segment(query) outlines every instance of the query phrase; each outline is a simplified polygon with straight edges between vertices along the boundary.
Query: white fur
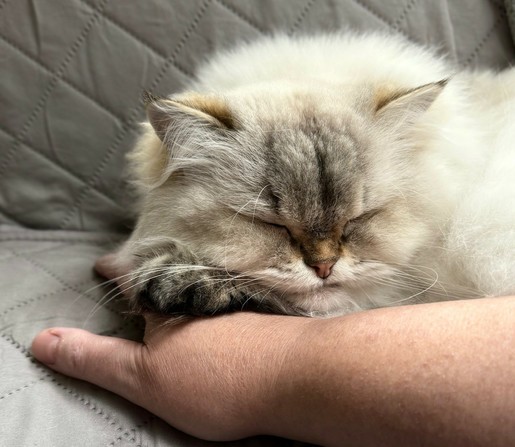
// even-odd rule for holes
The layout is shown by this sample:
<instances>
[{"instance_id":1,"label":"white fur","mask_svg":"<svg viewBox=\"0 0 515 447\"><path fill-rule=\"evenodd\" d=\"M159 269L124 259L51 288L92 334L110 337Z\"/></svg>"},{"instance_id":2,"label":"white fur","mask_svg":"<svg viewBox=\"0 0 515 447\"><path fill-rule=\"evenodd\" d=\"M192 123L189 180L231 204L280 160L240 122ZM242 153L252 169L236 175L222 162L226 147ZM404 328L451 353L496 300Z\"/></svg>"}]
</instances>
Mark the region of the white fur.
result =
<instances>
[{"instance_id":1,"label":"white fur","mask_svg":"<svg viewBox=\"0 0 515 447\"><path fill-rule=\"evenodd\" d=\"M361 273L343 259L336 264L331 281L347 283L345 291L319 292L320 282L300 261L288 290L306 297L299 299L300 304L316 313L344 313L355 309L389 305L412 301L419 295L431 300L447 298L515 293L515 68L502 72L461 72L431 51L409 43L401 38L376 34L363 36L346 33L326 36L292 38L277 36L218 55L200 69L191 89L201 93L218 95L232 99L237 108L238 97L271 95L269 114L288 112L272 99L292 88L320 91L321 105L340 114L340 109L324 98L325 90L340 90L354 107L365 107L368 91L384 88L409 89L444 79L451 79L444 90L412 130L412 135L406 143L406 152L417 150L416 188L399 183L401 192L425 204L422 211L416 210L418 220L427 224L404 229L407 235L400 249L411 254L406 265L399 266L402 274L425 277L429 289L410 295L408 287L394 293L388 285L371 284L366 288L354 279ZM176 217L169 215L169 224L160 221L159 206L166 207L163 196L150 204L126 250L122 252L124 256L131 252L131 244L139 238L174 233L181 225L172 223ZM263 276L263 284L275 284L285 278L283 273L256 269L252 256L231 261L227 253L213 248L210 257L225 257L226 267L253 269L256 277ZM171 190L165 190L176 199L176 215L194 216L187 208L208 199L202 188ZM174 168L166 165L164 178L155 174L162 171L154 164L141 170L140 177L153 177L151 189L159 186L181 163L183 150L188 144L177 145L180 154ZM377 179L384 178L387 184L391 155L385 150L376 154L378 169L385 171ZM364 276L382 278L386 266L371 264L360 267ZM229 145L221 151L226 158L227 175L236 156ZM141 145L159 148L161 143L148 131ZM381 131L385 141L395 138L398 128L384 126ZM203 243L201 237L185 236L184 242L194 246ZM141 149L132 156L137 162L142 153ZM245 119L253 119L243 110L239 110ZM213 229L214 238L224 231ZM232 215L226 219L230 231ZM255 199L254 212L260 196Z\"/></svg>"},{"instance_id":2,"label":"white fur","mask_svg":"<svg viewBox=\"0 0 515 447\"><path fill-rule=\"evenodd\" d=\"M335 84L362 84L364 80L371 84L390 84L410 88L452 76L452 82L433 106L420 132L427 144L425 163L431 167L420 169L439 176L427 179L427 189L421 200L446 200L440 206L447 208L440 224L444 233L443 246L427 252L419 262L440 272L446 282L471 286L487 296L515 293L515 68L502 72L459 72L429 50L413 45L398 37L375 34L366 36L350 34L294 38L282 36L238 48L218 56L202 67L193 88L200 91L215 92L246 88L262 82L320 80Z\"/></svg>"}]
</instances>

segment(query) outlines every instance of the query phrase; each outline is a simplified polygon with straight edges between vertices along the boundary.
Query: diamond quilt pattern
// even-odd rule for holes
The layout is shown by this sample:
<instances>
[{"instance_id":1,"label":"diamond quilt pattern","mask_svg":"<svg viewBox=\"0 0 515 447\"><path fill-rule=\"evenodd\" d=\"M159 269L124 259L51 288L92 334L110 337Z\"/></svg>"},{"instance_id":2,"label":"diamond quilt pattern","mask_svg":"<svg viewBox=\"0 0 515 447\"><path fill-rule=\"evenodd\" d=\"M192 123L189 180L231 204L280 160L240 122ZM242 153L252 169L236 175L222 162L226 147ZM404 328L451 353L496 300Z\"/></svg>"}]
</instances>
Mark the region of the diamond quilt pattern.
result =
<instances>
[{"instance_id":1,"label":"diamond quilt pattern","mask_svg":"<svg viewBox=\"0 0 515 447\"><path fill-rule=\"evenodd\" d=\"M401 33L413 41L435 45L459 66L503 68L513 63L515 50L508 22L515 23L514 0L439 1L403 0L152 0L144 2L135 0L0 0L0 246L0 283L3 293L0 302L0 419L0 444L14 446L207 446L215 443L200 442L175 430L142 409L96 387L58 375L34 361L28 350L31 339L39 330L52 325L79 326L98 333L136 339L142 336L141 320L125 318L123 304L115 299L102 306L98 303L115 294L101 285L91 269L95 259L120 241L119 233L131 227L130 205L133 200L124 171L125 155L133 142L144 114L140 96L143 89L164 95L182 89L192 77L196 66L214 51L279 31L290 35L344 29L381 30ZM257 437L227 446L295 445L291 441Z\"/></svg>"},{"instance_id":2,"label":"diamond quilt pattern","mask_svg":"<svg viewBox=\"0 0 515 447\"><path fill-rule=\"evenodd\" d=\"M0 153L0 210L3 222L15 222L30 227L81 230L117 230L127 224L126 208L130 200L123 172L124 156L137 132L137 123L143 118L140 94L143 89L165 94L178 90L190 79L197 64L216 49L228 46L242 39L249 40L278 30L291 34L344 28L394 30L416 41L437 45L461 66L485 65L499 67L507 66L513 58L513 46L503 3L481 0L467 4L455 1L442 2L358 0L269 0L251 1L221 0L161 1L56 0L52 2L5 1L0 5L0 51L3 59L0 99L8 113L3 113L0 122L2 149Z\"/></svg>"}]
</instances>

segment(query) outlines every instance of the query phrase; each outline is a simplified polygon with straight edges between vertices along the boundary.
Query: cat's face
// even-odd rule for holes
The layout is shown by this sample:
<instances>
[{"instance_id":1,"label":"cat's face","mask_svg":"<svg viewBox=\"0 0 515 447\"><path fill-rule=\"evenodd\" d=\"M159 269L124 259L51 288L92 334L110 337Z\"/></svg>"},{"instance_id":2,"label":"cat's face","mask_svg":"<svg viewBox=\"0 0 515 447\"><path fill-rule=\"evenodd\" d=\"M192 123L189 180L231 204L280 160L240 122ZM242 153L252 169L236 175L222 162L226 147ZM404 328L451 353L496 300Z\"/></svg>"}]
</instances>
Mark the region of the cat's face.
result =
<instances>
[{"instance_id":1,"label":"cat's face","mask_svg":"<svg viewBox=\"0 0 515 447\"><path fill-rule=\"evenodd\" d=\"M422 115L441 90L441 85L434 84L409 92L395 93L384 99L381 92L368 93L324 88L289 89L282 86L233 93L224 97L189 95L173 100L154 101L149 107L149 119L159 139L147 132L133 156L136 173L147 186L144 208L131 243L158 237L170 237L187 246L203 264L224 269L232 276L241 275L262 299L290 303L307 314L332 314L375 305L367 301L367 291L381 285L380 278L410 259L429 232L411 198L413 162L408 146L410 126Z\"/></svg>"}]
</instances>

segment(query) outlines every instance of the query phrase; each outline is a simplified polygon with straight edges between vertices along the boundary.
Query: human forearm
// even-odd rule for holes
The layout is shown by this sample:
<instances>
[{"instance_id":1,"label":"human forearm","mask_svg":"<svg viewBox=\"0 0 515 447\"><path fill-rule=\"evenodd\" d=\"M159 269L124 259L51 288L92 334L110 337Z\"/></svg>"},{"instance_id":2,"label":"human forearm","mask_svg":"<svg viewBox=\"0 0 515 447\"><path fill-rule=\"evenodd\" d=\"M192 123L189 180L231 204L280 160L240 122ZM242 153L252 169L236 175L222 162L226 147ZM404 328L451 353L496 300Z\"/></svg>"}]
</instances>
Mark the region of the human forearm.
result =
<instances>
[{"instance_id":1,"label":"human forearm","mask_svg":"<svg viewBox=\"0 0 515 447\"><path fill-rule=\"evenodd\" d=\"M327 446L467 446L515 446L515 297L382 309L326 320L314 320L298 317L242 313L199 319L177 326L168 326L153 322L147 327L145 344L90 334L82 330L55 328L42 332L33 342L33 351L36 357L59 372L103 386L146 408L178 428L199 437L212 440L229 440L260 434L277 435Z\"/></svg>"},{"instance_id":2,"label":"human forearm","mask_svg":"<svg viewBox=\"0 0 515 447\"><path fill-rule=\"evenodd\" d=\"M515 445L515 298L511 297L382 309L329 320L314 320L304 327L283 368L273 416L267 421L269 433L326 445L395 446L431 445L474 446Z\"/></svg>"}]
</instances>

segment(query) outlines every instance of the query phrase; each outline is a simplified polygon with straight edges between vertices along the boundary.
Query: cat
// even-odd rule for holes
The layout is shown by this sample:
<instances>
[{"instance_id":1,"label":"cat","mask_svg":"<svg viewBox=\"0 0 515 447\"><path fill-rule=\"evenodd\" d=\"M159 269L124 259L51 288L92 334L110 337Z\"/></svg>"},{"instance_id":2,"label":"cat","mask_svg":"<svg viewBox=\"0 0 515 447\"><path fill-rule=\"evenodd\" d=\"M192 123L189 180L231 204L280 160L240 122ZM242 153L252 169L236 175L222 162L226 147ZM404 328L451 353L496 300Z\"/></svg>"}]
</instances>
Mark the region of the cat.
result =
<instances>
[{"instance_id":1,"label":"cat","mask_svg":"<svg viewBox=\"0 0 515 447\"><path fill-rule=\"evenodd\" d=\"M128 159L142 198L141 212L132 236L116 253L98 262L98 269L109 277L126 274L118 279L136 311L175 315L209 315L247 308L290 315L333 316L376 307L515 293L515 71L461 71L431 50L392 35L344 33L301 37L273 36L220 53L203 65L186 91L162 99L148 95L147 116L142 135Z\"/></svg>"}]
</instances>

